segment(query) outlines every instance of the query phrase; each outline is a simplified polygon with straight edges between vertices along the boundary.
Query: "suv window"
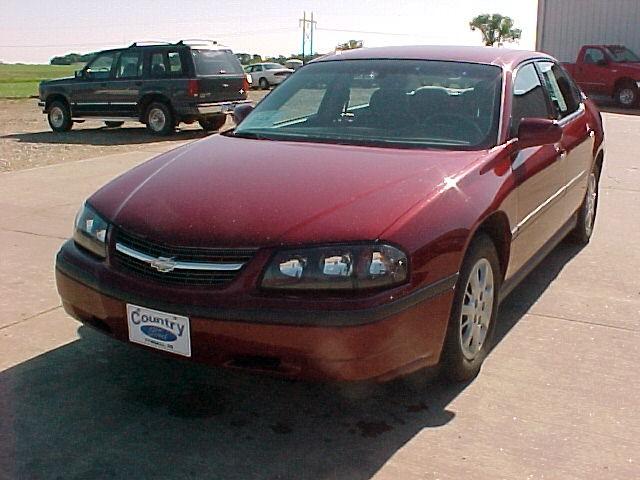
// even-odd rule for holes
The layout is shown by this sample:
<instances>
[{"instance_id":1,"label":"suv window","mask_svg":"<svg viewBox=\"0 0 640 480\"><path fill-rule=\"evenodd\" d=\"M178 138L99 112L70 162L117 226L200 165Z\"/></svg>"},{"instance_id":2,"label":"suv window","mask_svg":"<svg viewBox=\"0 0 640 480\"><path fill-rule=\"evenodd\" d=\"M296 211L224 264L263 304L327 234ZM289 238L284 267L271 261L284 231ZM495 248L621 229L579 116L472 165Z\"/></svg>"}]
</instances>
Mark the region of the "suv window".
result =
<instances>
[{"instance_id":1,"label":"suv window","mask_svg":"<svg viewBox=\"0 0 640 480\"><path fill-rule=\"evenodd\" d=\"M173 75L182 75L183 71L182 64L179 52L175 51L171 51L166 55L168 55L170 74Z\"/></svg>"},{"instance_id":2,"label":"suv window","mask_svg":"<svg viewBox=\"0 0 640 480\"><path fill-rule=\"evenodd\" d=\"M544 85L557 111L557 118L561 119L577 111L581 102L579 91L568 76L560 66L552 62L538 62Z\"/></svg>"},{"instance_id":3,"label":"suv window","mask_svg":"<svg viewBox=\"0 0 640 480\"><path fill-rule=\"evenodd\" d=\"M598 64L598 62L605 60L605 56L601 49L594 48L590 48L585 51L583 63L588 64Z\"/></svg>"},{"instance_id":4,"label":"suv window","mask_svg":"<svg viewBox=\"0 0 640 480\"><path fill-rule=\"evenodd\" d=\"M164 59L164 54L161 52L155 52L151 54L150 69L150 76L155 77L163 77L167 75Z\"/></svg>"},{"instance_id":5,"label":"suv window","mask_svg":"<svg viewBox=\"0 0 640 480\"><path fill-rule=\"evenodd\" d=\"M109 52L107 53L99 54L90 64L87 68L87 72L92 79L107 79L110 77L112 69L116 55L116 52Z\"/></svg>"},{"instance_id":6,"label":"suv window","mask_svg":"<svg viewBox=\"0 0 640 480\"><path fill-rule=\"evenodd\" d=\"M511 122L511 130L512 136L516 136L520 122L524 118L551 118L547 98L541 82L533 63L529 63L519 68L514 83Z\"/></svg>"},{"instance_id":7,"label":"suv window","mask_svg":"<svg viewBox=\"0 0 640 480\"><path fill-rule=\"evenodd\" d=\"M141 51L129 51L121 54L116 71L116 78L136 78L142 76L142 62L140 61L141 55Z\"/></svg>"},{"instance_id":8,"label":"suv window","mask_svg":"<svg viewBox=\"0 0 640 480\"><path fill-rule=\"evenodd\" d=\"M236 56L229 50L218 50L192 49L191 51L194 61L196 72L198 75L243 74L244 72L240 63Z\"/></svg>"}]
</instances>

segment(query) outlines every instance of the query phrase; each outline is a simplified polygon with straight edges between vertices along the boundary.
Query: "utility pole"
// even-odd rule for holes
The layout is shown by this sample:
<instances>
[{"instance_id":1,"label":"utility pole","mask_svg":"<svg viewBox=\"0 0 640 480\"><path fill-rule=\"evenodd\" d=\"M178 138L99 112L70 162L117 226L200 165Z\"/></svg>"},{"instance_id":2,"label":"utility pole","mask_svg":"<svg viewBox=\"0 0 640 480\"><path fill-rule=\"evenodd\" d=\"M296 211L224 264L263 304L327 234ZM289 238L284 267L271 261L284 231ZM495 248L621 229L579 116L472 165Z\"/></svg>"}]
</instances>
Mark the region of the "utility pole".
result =
<instances>
[{"instance_id":1,"label":"utility pole","mask_svg":"<svg viewBox=\"0 0 640 480\"><path fill-rule=\"evenodd\" d=\"M314 19L313 12L311 12L311 17L307 20L306 11L303 13L303 18L299 20L303 30L302 35L302 57L303 65L305 62L305 55L306 51L305 48L307 39L309 40L311 52L311 55L313 55L313 39L316 21ZM310 27L307 30L307 25Z\"/></svg>"}]
</instances>

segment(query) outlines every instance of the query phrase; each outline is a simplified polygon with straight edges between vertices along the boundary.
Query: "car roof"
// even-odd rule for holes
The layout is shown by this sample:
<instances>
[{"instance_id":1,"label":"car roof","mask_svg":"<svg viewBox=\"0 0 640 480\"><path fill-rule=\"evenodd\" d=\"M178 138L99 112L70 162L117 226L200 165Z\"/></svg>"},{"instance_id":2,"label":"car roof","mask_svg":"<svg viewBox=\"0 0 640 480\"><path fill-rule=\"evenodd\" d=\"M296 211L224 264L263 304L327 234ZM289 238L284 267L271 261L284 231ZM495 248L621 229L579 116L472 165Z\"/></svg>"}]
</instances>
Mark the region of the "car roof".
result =
<instances>
[{"instance_id":1,"label":"car roof","mask_svg":"<svg viewBox=\"0 0 640 480\"><path fill-rule=\"evenodd\" d=\"M512 69L524 61L534 58L542 58L553 59L549 55L532 51L511 49L500 47L463 46L434 46L417 45L413 46L405 46L362 48L338 52L324 56L313 61L316 62L342 60L389 59L434 60L489 64L498 66L505 69Z\"/></svg>"}]
</instances>

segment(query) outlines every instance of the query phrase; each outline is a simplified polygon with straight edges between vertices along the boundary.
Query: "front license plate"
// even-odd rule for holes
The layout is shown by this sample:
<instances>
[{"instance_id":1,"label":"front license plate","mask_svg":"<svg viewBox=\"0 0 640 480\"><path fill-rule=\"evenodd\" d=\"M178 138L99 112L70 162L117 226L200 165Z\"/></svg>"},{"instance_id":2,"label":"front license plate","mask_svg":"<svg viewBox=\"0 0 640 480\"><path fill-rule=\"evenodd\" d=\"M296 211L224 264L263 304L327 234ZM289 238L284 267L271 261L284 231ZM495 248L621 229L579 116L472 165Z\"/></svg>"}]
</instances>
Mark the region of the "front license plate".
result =
<instances>
[{"instance_id":1,"label":"front license plate","mask_svg":"<svg viewBox=\"0 0 640 480\"><path fill-rule=\"evenodd\" d=\"M188 357L191 357L190 332L190 323L188 317L168 313L130 304L127 304L127 317L129 336L129 341Z\"/></svg>"}]
</instances>

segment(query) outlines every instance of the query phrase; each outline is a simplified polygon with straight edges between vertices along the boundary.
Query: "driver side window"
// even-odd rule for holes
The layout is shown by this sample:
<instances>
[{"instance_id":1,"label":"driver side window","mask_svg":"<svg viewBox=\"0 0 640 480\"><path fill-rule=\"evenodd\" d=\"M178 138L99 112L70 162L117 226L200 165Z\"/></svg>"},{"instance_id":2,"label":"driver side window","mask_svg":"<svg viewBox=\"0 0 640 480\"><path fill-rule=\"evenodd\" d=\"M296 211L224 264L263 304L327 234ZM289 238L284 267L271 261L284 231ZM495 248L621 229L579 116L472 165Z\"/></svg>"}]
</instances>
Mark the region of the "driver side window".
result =
<instances>
[{"instance_id":1,"label":"driver side window","mask_svg":"<svg viewBox=\"0 0 640 480\"><path fill-rule=\"evenodd\" d=\"M108 52L110 53L101 54L91 63L87 69L87 74L88 72L90 78L102 80L109 79L116 55L115 52Z\"/></svg>"},{"instance_id":2,"label":"driver side window","mask_svg":"<svg viewBox=\"0 0 640 480\"><path fill-rule=\"evenodd\" d=\"M511 119L511 138L517 137L519 125L523 118L552 118L545 92L533 62L523 66L518 69L514 83Z\"/></svg>"}]
</instances>

